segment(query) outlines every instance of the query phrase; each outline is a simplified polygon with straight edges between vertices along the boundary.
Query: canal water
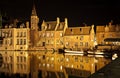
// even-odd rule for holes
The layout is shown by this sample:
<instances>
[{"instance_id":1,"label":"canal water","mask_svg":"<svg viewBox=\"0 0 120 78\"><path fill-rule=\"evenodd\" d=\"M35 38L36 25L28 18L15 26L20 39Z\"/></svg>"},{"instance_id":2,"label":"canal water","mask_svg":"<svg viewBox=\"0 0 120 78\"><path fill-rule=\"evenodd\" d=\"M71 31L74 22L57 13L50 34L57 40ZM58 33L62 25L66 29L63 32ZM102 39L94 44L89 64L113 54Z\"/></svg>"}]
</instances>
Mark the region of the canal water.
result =
<instances>
[{"instance_id":1,"label":"canal water","mask_svg":"<svg viewBox=\"0 0 120 78\"><path fill-rule=\"evenodd\" d=\"M86 78L100 69L110 62L111 62L111 56L106 54L89 54L85 55L81 53L60 53L52 51L44 51L40 50L42 51L0 51L0 78L2 77L11 78Z\"/></svg>"}]
</instances>

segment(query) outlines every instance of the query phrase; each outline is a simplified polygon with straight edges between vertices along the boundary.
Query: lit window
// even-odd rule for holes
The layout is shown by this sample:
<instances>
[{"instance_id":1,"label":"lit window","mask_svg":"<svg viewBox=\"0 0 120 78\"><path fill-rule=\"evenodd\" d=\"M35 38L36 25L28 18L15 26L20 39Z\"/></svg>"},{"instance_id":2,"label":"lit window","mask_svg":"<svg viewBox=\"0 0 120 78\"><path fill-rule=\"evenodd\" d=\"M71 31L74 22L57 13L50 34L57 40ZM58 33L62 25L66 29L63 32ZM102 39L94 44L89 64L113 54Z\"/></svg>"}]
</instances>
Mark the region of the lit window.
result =
<instances>
[{"instance_id":1,"label":"lit window","mask_svg":"<svg viewBox=\"0 0 120 78\"><path fill-rule=\"evenodd\" d=\"M24 37L26 37L26 32L24 32Z\"/></svg>"},{"instance_id":2,"label":"lit window","mask_svg":"<svg viewBox=\"0 0 120 78\"><path fill-rule=\"evenodd\" d=\"M14 61L13 60L12 56L10 56L10 62Z\"/></svg>"},{"instance_id":3,"label":"lit window","mask_svg":"<svg viewBox=\"0 0 120 78\"><path fill-rule=\"evenodd\" d=\"M26 39L24 39L24 45L26 45Z\"/></svg>"},{"instance_id":4,"label":"lit window","mask_svg":"<svg viewBox=\"0 0 120 78\"><path fill-rule=\"evenodd\" d=\"M69 60L69 58L66 58L67 63Z\"/></svg>"},{"instance_id":5,"label":"lit window","mask_svg":"<svg viewBox=\"0 0 120 78\"><path fill-rule=\"evenodd\" d=\"M86 48L88 46L88 42L86 42L85 44Z\"/></svg>"},{"instance_id":6,"label":"lit window","mask_svg":"<svg viewBox=\"0 0 120 78\"><path fill-rule=\"evenodd\" d=\"M20 34L20 37L22 37L23 33L22 31Z\"/></svg>"},{"instance_id":7,"label":"lit window","mask_svg":"<svg viewBox=\"0 0 120 78\"><path fill-rule=\"evenodd\" d=\"M19 45L19 39L17 39L17 45Z\"/></svg>"},{"instance_id":8,"label":"lit window","mask_svg":"<svg viewBox=\"0 0 120 78\"><path fill-rule=\"evenodd\" d=\"M83 46L83 42L80 42L80 46Z\"/></svg>"},{"instance_id":9,"label":"lit window","mask_svg":"<svg viewBox=\"0 0 120 78\"><path fill-rule=\"evenodd\" d=\"M45 37L45 33L43 33L43 37Z\"/></svg>"},{"instance_id":10,"label":"lit window","mask_svg":"<svg viewBox=\"0 0 120 78\"><path fill-rule=\"evenodd\" d=\"M19 37L19 32L17 32L17 37Z\"/></svg>"},{"instance_id":11,"label":"lit window","mask_svg":"<svg viewBox=\"0 0 120 78\"><path fill-rule=\"evenodd\" d=\"M55 34L51 33L51 37L55 36L53 35Z\"/></svg>"},{"instance_id":12,"label":"lit window","mask_svg":"<svg viewBox=\"0 0 120 78\"><path fill-rule=\"evenodd\" d=\"M26 70L26 65L24 63L24 70Z\"/></svg>"},{"instance_id":13,"label":"lit window","mask_svg":"<svg viewBox=\"0 0 120 78\"><path fill-rule=\"evenodd\" d=\"M78 62L78 57L76 55L75 60L75 62Z\"/></svg>"},{"instance_id":14,"label":"lit window","mask_svg":"<svg viewBox=\"0 0 120 78\"><path fill-rule=\"evenodd\" d=\"M12 39L10 39L10 45L12 45Z\"/></svg>"},{"instance_id":15,"label":"lit window","mask_svg":"<svg viewBox=\"0 0 120 78\"><path fill-rule=\"evenodd\" d=\"M61 31L60 36L63 37L63 33Z\"/></svg>"},{"instance_id":16,"label":"lit window","mask_svg":"<svg viewBox=\"0 0 120 78\"><path fill-rule=\"evenodd\" d=\"M17 62L19 62L19 56L17 56Z\"/></svg>"},{"instance_id":17,"label":"lit window","mask_svg":"<svg viewBox=\"0 0 120 78\"><path fill-rule=\"evenodd\" d=\"M83 36L80 36L80 40L83 40Z\"/></svg>"},{"instance_id":18,"label":"lit window","mask_svg":"<svg viewBox=\"0 0 120 78\"><path fill-rule=\"evenodd\" d=\"M24 62L26 62L26 57L24 57Z\"/></svg>"},{"instance_id":19,"label":"lit window","mask_svg":"<svg viewBox=\"0 0 120 78\"><path fill-rule=\"evenodd\" d=\"M68 44L70 43L66 42L66 46L70 45Z\"/></svg>"},{"instance_id":20,"label":"lit window","mask_svg":"<svg viewBox=\"0 0 120 78\"><path fill-rule=\"evenodd\" d=\"M47 37L49 37L50 33L47 33Z\"/></svg>"},{"instance_id":21,"label":"lit window","mask_svg":"<svg viewBox=\"0 0 120 78\"><path fill-rule=\"evenodd\" d=\"M7 45L7 40L5 40L5 45Z\"/></svg>"},{"instance_id":22,"label":"lit window","mask_svg":"<svg viewBox=\"0 0 120 78\"><path fill-rule=\"evenodd\" d=\"M20 45L22 45L22 39L20 39Z\"/></svg>"}]
</instances>

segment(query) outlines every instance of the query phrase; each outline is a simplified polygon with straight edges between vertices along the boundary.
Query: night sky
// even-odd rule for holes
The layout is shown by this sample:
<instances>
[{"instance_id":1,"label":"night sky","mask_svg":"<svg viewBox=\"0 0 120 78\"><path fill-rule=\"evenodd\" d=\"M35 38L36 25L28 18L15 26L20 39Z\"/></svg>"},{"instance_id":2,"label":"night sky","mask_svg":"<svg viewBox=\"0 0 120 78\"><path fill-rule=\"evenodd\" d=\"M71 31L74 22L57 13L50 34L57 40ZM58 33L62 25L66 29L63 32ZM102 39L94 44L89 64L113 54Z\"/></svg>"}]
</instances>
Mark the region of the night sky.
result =
<instances>
[{"instance_id":1,"label":"night sky","mask_svg":"<svg viewBox=\"0 0 120 78\"><path fill-rule=\"evenodd\" d=\"M69 26L76 26L83 25L83 23L86 23L87 25L96 24L94 25L108 24L112 19L114 23L119 23L120 25L120 1L118 0L33 0L35 1L31 0L0 0L0 8L3 14L5 13L7 16L15 18L18 18L22 20L29 20L30 18L32 7L34 2L36 6L37 13L40 19L40 23L44 18L44 20L49 21L56 20L56 17L60 17L62 21L66 17L68 18Z\"/></svg>"}]
</instances>

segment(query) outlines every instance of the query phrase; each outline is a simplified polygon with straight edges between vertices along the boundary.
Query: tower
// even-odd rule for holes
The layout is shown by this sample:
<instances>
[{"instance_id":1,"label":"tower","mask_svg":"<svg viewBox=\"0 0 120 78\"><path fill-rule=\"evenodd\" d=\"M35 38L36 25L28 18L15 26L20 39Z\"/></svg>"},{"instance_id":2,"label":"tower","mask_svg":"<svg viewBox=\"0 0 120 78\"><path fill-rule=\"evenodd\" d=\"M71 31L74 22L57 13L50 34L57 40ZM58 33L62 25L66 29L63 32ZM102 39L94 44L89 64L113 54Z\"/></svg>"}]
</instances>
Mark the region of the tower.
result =
<instances>
[{"instance_id":1,"label":"tower","mask_svg":"<svg viewBox=\"0 0 120 78\"><path fill-rule=\"evenodd\" d=\"M35 5L33 5L33 7L31 17L31 26L30 35L31 39L30 37L31 41L31 46L36 46L37 43L39 39L38 35L39 35L38 27L39 19L36 12Z\"/></svg>"},{"instance_id":2,"label":"tower","mask_svg":"<svg viewBox=\"0 0 120 78\"><path fill-rule=\"evenodd\" d=\"M38 25L39 19L37 15L35 5L33 3L33 7L31 17L31 30L38 30Z\"/></svg>"}]
</instances>

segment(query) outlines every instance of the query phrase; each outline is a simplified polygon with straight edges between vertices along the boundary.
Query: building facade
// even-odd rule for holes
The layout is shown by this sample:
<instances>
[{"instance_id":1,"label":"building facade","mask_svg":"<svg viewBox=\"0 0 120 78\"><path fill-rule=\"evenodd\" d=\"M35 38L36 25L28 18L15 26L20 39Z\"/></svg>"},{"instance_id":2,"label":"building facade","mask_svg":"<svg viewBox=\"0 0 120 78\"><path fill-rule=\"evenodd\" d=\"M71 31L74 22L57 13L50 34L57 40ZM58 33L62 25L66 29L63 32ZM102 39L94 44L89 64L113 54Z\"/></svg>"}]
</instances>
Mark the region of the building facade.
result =
<instances>
[{"instance_id":1,"label":"building facade","mask_svg":"<svg viewBox=\"0 0 120 78\"><path fill-rule=\"evenodd\" d=\"M70 27L66 29L64 37L64 44L65 48L67 48L77 50L83 50L92 49L95 45L94 46L95 40L94 25L92 26L78 27Z\"/></svg>"},{"instance_id":2,"label":"building facade","mask_svg":"<svg viewBox=\"0 0 120 78\"><path fill-rule=\"evenodd\" d=\"M106 49L119 49L120 45L120 26L118 25L112 25L111 21L109 24L110 25L102 26L97 26L96 29L96 37L98 45L102 45L107 46L103 48ZM111 48L111 46L112 46L112 47Z\"/></svg>"},{"instance_id":3,"label":"building facade","mask_svg":"<svg viewBox=\"0 0 120 78\"><path fill-rule=\"evenodd\" d=\"M20 28L14 28L14 24L10 24L9 26L7 25L6 24L5 28L0 29L0 38L1 36L0 44L1 42L0 46L0 50L28 50L29 46L30 37L29 33L30 31L28 26L27 25L29 24L24 25L26 24L22 24L18 27Z\"/></svg>"}]
</instances>

